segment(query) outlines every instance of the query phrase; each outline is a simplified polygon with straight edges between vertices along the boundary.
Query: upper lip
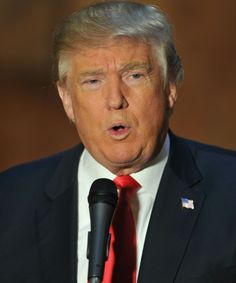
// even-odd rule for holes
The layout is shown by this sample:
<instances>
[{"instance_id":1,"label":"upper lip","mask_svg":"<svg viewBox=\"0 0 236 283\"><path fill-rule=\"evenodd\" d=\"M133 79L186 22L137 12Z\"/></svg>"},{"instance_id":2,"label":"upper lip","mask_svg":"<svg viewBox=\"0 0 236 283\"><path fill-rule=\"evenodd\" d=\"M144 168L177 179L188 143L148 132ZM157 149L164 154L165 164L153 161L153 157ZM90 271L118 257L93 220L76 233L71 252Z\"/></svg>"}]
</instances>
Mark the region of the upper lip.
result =
<instances>
[{"instance_id":1,"label":"upper lip","mask_svg":"<svg viewBox=\"0 0 236 283\"><path fill-rule=\"evenodd\" d=\"M109 126L108 130L112 130L117 127L130 128L130 126L125 122L116 122L112 123L110 127Z\"/></svg>"}]
</instances>

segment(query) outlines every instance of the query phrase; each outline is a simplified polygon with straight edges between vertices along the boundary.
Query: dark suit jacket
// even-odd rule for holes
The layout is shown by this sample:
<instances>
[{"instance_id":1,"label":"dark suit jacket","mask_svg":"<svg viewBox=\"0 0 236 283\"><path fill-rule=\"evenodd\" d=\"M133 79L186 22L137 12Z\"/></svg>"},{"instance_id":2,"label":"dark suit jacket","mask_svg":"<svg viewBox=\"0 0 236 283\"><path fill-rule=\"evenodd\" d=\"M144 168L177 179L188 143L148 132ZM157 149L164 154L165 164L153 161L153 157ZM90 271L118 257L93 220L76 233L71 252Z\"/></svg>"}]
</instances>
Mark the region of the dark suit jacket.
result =
<instances>
[{"instance_id":1,"label":"dark suit jacket","mask_svg":"<svg viewBox=\"0 0 236 283\"><path fill-rule=\"evenodd\" d=\"M228 283L236 282L236 157L235 153L178 138L171 134L171 152L161 181L148 229L139 274L138 283ZM0 283L76 283L77 251L77 179L78 162L84 146L81 145L70 150L49 158L13 168L0 175ZM182 196L194 201L194 209L182 208L181 201Z\"/></svg>"}]
</instances>

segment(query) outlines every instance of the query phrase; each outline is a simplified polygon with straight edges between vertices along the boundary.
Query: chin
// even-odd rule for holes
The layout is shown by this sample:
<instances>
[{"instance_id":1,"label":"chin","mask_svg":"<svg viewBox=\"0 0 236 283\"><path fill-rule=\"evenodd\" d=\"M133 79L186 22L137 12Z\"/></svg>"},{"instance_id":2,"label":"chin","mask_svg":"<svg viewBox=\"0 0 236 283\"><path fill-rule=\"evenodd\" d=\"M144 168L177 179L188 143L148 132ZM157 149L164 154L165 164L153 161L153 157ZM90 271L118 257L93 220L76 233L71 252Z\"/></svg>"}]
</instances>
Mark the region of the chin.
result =
<instances>
[{"instance_id":1,"label":"chin","mask_svg":"<svg viewBox=\"0 0 236 283\"><path fill-rule=\"evenodd\" d=\"M109 163L110 163L112 167L122 169L129 169L127 168L133 169L139 166L140 167L141 160L139 155L125 155L121 156L121 155L118 156L113 154L112 156L109 156Z\"/></svg>"},{"instance_id":2,"label":"chin","mask_svg":"<svg viewBox=\"0 0 236 283\"><path fill-rule=\"evenodd\" d=\"M125 148L121 146L118 147L114 147L109 150L111 151L106 151L107 156L111 158L110 159L115 161L118 163L122 163L126 164L132 162L133 162L140 157L140 151L137 149L134 150L134 147L128 146L130 147L125 146ZM108 152L109 154L109 155L107 154Z\"/></svg>"}]
</instances>

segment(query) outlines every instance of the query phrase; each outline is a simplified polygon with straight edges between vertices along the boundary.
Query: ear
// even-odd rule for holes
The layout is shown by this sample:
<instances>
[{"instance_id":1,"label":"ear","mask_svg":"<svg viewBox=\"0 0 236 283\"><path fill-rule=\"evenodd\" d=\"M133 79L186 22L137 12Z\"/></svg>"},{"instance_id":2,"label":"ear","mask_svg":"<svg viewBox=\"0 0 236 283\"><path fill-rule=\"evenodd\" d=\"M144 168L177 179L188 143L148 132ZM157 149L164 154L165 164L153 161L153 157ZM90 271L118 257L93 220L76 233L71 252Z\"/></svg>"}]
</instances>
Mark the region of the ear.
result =
<instances>
[{"instance_id":1,"label":"ear","mask_svg":"<svg viewBox=\"0 0 236 283\"><path fill-rule=\"evenodd\" d=\"M168 100L169 110L173 111L175 104L177 100L177 87L175 83L173 82L169 82L167 88L167 94Z\"/></svg>"},{"instance_id":2,"label":"ear","mask_svg":"<svg viewBox=\"0 0 236 283\"><path fill-rule=\"evenodd\" d=\"M73 108L72 98L70 93L69 93L65 83L63 83L57 82L57 88L58 92L63 104L64 109L69 119L73 122L75 121L74 113Z\"/></svg>"}]
</instances>

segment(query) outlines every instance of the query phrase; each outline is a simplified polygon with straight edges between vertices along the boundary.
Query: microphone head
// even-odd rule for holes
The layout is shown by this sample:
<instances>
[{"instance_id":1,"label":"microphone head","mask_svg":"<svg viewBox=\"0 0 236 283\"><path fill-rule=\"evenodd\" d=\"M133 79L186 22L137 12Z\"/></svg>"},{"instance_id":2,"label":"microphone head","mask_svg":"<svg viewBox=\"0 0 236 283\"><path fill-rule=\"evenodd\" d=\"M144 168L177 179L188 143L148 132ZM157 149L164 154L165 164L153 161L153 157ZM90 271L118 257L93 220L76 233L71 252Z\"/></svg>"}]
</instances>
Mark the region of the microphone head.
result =
<instances>
[{"instance_id":1,"label":"microphone head","mask_svg":"<svg viewBox=\"0 0 236 283\"><path fill-rule=\"evenodd\" d=\"M117 203L118 198L117 193L117 188L115 184L112 180L104 178L103 178L95 180L93 183L92 183L88 197L89 206L95 203L106 203L111 205L115 207Z\"/></svg>"}]
</instances>

